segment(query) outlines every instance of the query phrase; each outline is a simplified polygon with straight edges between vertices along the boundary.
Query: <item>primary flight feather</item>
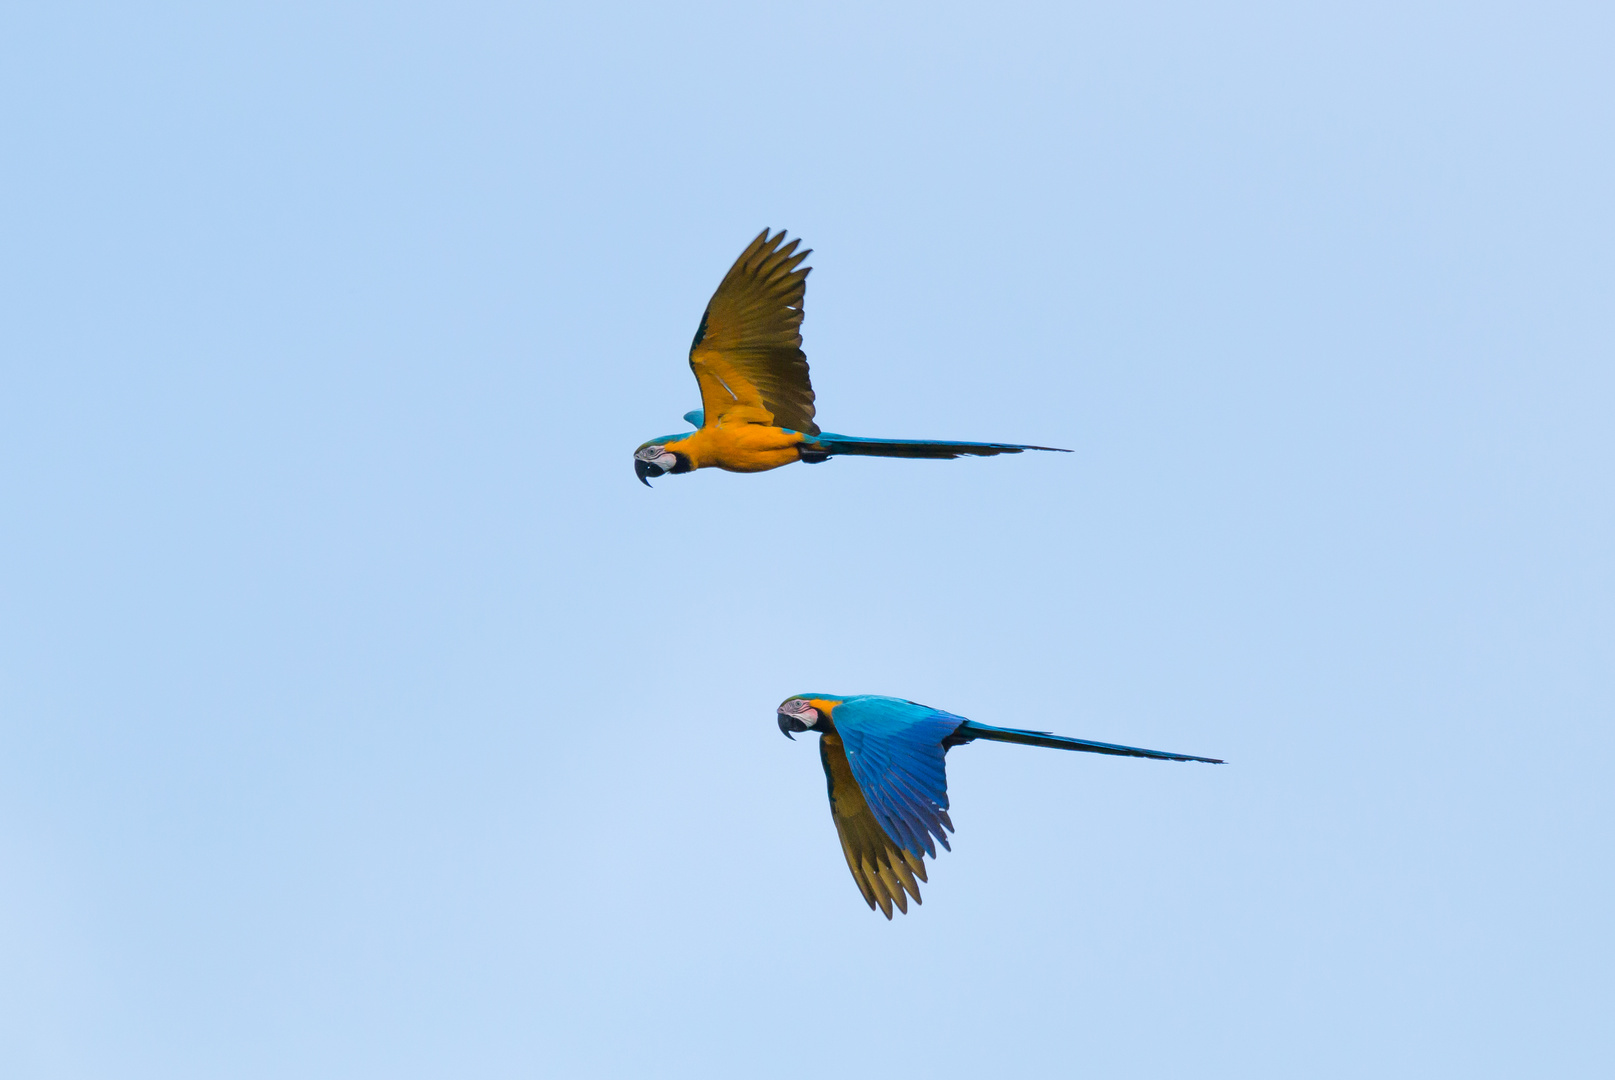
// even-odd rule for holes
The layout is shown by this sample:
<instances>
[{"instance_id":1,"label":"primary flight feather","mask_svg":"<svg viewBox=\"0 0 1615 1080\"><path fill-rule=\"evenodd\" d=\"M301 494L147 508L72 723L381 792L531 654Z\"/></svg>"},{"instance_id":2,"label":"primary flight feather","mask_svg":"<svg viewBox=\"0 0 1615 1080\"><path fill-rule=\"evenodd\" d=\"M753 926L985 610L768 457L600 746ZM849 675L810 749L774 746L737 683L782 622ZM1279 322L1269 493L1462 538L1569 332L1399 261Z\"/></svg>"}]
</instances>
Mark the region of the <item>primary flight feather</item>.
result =
<instances>
[{"instance_id":1,"label":"primary flight feather","mask_svg":"<svg viewBox=\"0 0 1615 1080\"><path fill-rule=\"evenodd\" d=\"M952 831L944 759L949 749L979 739L1103 754L1222 764L1221 760L987 725L903 699L874 695L840 697L818 693L791 696L777 708L778 725L784 734L816 731L834 820L849 869L867 904L891 919L893 908L907 914L909 898L921 903L917 881L927 881L923 858L936 858L938 845L948 850L947 834Z\"/></svg>"},{"instance_id":2,"label":"primary flight feather","mask_svg":"<svg viewBox=\"0 0 1615 1080\"><path fill-rule=\"evenodd\" d=\"M698 325L688 357L702 396L702 409L684 415L696 431L651 439L634 452L636 475L649 486L649 479L713 466L735 472L761 472L797 461L819 463L840 455L951 459L961 456L989 456L1033 450L1064 450L1023 444L862 438L822 432L815 422L815 399L800 333L808 267L802 264L811 251L797 251L800 241L764 230L741 254L717 288Z\"/></svg>"}]
</instances>

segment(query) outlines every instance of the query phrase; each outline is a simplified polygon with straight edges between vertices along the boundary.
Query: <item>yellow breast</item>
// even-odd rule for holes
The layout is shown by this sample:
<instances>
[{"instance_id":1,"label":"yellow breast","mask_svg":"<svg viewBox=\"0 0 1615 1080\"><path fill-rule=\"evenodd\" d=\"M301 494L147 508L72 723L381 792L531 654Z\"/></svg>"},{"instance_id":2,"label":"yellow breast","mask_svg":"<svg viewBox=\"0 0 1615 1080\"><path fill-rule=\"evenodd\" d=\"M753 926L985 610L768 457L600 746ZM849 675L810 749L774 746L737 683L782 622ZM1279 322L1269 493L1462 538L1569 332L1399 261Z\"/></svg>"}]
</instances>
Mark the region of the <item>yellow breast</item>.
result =
<instances>
[{"instance_id":1,"label":"yellow breast","mask_svg":"<svg viewBox=\"0 0 1615 1080\"><path fill-rule=\"evenodd\" d=\"M806 437L798 433L767 425L746 423L742 424L720 424L701 428L684 439L668 442L667 448L683 454L690 459L693 468L715 467L737 472L762 472L798 461L797 445Z\"/></svg>"}]
</instances>

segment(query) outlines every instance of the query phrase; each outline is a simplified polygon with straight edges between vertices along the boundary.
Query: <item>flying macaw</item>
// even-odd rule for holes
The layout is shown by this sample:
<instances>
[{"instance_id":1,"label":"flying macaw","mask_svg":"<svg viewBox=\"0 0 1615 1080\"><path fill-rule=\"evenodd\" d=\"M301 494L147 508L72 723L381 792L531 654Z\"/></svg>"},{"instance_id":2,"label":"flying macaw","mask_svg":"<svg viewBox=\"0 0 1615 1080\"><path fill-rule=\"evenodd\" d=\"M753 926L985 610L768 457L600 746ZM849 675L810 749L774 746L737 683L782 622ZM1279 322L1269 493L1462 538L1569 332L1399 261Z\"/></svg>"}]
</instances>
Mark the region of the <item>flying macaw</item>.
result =
<instances>
[{"instance_id":1,"label":"flying macaw","mask_svg":"<svg viewBox=\"0 0 1615 1080\"><path fill-rule=\"evenodd\" d=\"M735 472L761 472L799 461L819 463L838 455L952 459L963 455L984 456L1059 448L1001 443L859 438L822 432L814 421L815 401L800 333L808 267L800 266L811 251L794 252L801 240L784 243L784 230L772 236L765 228L736 260L709 302L693 339L689 360L700 387L703 408L683 416L697 431L654 438L637 448L634 457L636 474L648 487L650 478L713 466Z\"/></svg>"},{"instance_id":2,"label":"flying macaw","mask_svg":"<svg viewBox=\"0 0 1615 1080\"><path fill-rule=\"evenodd\" d=\"M927 881L923 856L936 857L936 842L951 850L945 834L954 828L949 817L944 758L950 748L979 739L1105 754L1221 764L1221 760L985 725L947 712L897 698L874 695L843 697L804 693L787 699L777 708L779 729L790 739L795 732L813 731L820 734L820 755L827 780L831 808L849 870L872 911L877 905L889 921L894 907L907 914L907 895L921 903L916 880Z\"/></svg>"}]
</instances>

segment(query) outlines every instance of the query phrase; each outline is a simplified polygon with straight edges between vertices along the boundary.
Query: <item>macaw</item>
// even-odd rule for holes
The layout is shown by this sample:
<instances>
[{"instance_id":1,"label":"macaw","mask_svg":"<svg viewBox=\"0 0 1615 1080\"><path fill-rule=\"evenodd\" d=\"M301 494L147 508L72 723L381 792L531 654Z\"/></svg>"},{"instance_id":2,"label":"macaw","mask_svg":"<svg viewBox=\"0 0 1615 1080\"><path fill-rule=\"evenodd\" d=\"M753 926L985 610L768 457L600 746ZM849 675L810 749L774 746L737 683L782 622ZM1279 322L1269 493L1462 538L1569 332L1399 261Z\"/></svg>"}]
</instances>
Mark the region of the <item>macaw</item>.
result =
<instances>
[{"instance_id":1,"label":"macaw","mask_svg":"<svg viewBox=\"0 0 1615 1080\"><path fill-rule=\"evenodd\" d=\"M1059 736L1043 732L995 727L902 699L875 695L842 696L803 694L786 699L777 709L778 728L789 738L805 730L820 733L820 755L827 781L832 815L850 871L871 910L878 906L889 921L894 907L906 914L908 896L921 903L917 882L927 880L923 857L936 858L936 843L951 851L946 834L954 829L949 816L944 757L951 748L979 739L1105 754L1222 764L1221 760Z\"/></svg>"},{"instance_id":2,"label":"macaw","mask_svg":"<svg viewBox=\"0 0 1615 1080\"><path fill-rule=\"evenodd\" d=\"M713 466L735 472L761 472L799 461L818 464L838 455L952 459L963 455L988 456L1032 450L1067 451L1049 447L1001 443L861 438L822 432L814 421L815 399L800 333L808 267L800 265L811 251L796 252L800 239L784 243L784 230L772 236L766 228L740 255L711 298L692 341L689 361L700 388L702 407L683 416L697 431L654 438L635 450L635 473L648 487L650 478Z\"/></svg>"}]
</instances>

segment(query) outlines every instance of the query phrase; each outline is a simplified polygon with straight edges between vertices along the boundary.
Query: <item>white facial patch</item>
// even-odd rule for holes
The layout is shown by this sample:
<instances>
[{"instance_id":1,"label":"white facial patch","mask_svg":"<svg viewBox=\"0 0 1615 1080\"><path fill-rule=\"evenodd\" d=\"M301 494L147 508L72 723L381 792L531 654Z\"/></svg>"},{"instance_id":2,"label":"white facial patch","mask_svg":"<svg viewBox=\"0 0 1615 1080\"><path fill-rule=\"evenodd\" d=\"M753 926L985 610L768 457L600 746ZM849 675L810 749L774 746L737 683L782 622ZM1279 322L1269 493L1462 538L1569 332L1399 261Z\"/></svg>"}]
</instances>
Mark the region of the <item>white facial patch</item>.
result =
<instances>
[{"instance_id":1,"label":"white facial patch","mask_svg":"<svg viewBox=\"0 0 1615 1080\"><path fill-rule=\"evenodd\" d=\"M809 729L815 728L819 719L818 711L804 700L796 699L782 705L778 711L783 715L790 717L799 721Z\"/></svg>"},{"instance_id":2,"label":"white facial patch","mask_svg":"<svg viewBox=\"0 0 1615 1080\"><path fill-rule=\"evenodd\" d=\"M637 451L635 455L638 459L661 469L665 472L671 470L678 460L675 455L661 446L646 446Z\"/></svg>"}]
</instances>

